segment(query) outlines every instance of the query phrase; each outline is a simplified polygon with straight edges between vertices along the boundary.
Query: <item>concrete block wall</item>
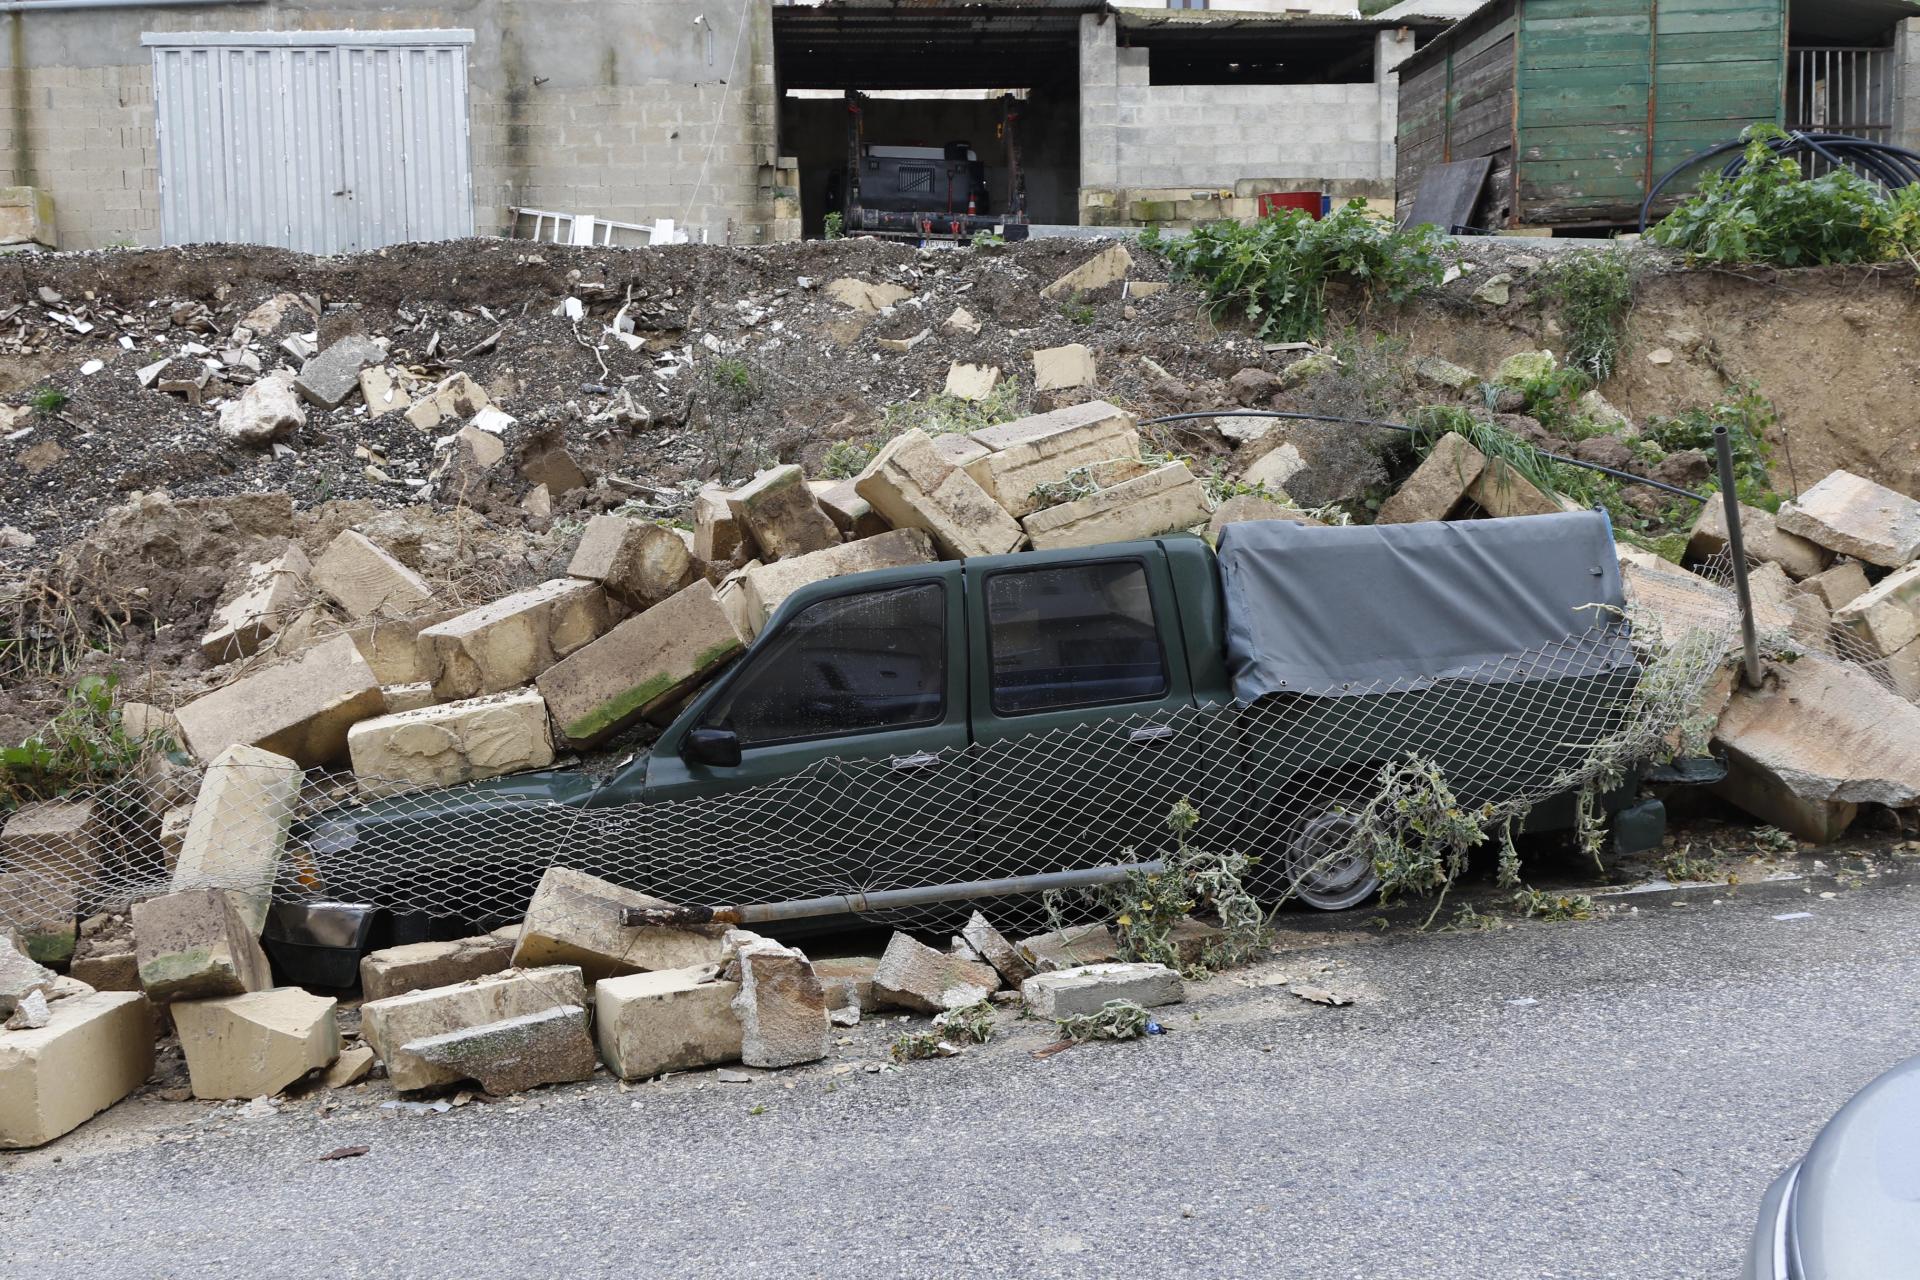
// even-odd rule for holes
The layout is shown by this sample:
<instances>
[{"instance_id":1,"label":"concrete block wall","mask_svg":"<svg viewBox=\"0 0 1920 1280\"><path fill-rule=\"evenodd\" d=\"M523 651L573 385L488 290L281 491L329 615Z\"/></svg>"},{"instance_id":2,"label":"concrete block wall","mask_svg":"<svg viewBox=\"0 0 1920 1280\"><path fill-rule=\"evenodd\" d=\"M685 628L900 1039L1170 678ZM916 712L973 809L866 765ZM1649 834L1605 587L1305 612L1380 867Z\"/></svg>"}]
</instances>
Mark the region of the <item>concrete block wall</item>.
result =
<instances>
[{"instance_id":1,"label":"concrete block wall","mask_svg":"<svg viewBox=\"0 0 1920 1280\"><path fill-rule=\"evenodd\" d=\"M52 190L56 203L56 226L63 249L157 243L159 211L150 64L128 66L53 68L23 74L12 68L0 68L0 185L34 186Z\"/></svg>"}]
</instances>

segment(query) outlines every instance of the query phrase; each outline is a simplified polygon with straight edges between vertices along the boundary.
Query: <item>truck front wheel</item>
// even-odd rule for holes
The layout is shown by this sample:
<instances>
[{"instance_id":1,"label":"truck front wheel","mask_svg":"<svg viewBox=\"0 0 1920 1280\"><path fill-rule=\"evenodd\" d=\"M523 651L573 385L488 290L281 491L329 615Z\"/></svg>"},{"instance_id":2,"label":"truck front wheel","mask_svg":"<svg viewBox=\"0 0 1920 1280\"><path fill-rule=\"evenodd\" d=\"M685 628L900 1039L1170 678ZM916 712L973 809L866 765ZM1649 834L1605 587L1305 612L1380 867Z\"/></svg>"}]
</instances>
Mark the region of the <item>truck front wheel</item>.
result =
<instances>
[{"instance_id":1,"label":"truck front wheel","mask_svg":"<svg viewBox=\"0 0 1920 1280\"><path fill-rule=\"evenodd\" d=\"M1377 892L1381 884L1369 857L1352 847L1357 824L1353 816L1337 807L1299 816L1286 830L1282 859L1291 881L1290 892L1310 907L1325 911L1345 910L1361 904Z\"/></svg>"}]
</instances>

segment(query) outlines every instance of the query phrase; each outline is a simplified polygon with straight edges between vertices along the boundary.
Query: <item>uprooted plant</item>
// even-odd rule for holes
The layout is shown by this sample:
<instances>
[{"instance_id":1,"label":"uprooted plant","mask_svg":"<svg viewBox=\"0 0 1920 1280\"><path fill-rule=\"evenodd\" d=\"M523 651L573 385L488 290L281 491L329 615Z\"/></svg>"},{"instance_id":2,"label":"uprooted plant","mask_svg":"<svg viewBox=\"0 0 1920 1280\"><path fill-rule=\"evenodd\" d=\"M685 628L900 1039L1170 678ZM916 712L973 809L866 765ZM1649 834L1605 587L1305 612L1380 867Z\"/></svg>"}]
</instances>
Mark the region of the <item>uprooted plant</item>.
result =
<instances>
[{"instance_id":1,"label":"uprooted plant","mask_svg":"<svg viewBox=\"0 0 1920 1280\"><path fill-rule=\"evenodd\" d=\"M1603 382L1612 375L1625 345L1625 323L1633 304L1634 280L1631 260L1625 252L1615 251L1570 253L1546 272L1544 293L1555 304L1566 339L1568 362L1596 382Z\"/></svg>"},{"instance_id":2,"label":"uprooted plant","mask_svg":"<svg viewBox=\"0 0 1920 1280\"><path fill-rule=\"evenodd\" d=\"M25 804L107 784L135 769L146 754L172 746L165 734L139 736L129 732L115 703L116 676L84 676L69 692L67 705L39 732L18 746L0 747L0 814Z\"/></svg>"},{"instance_id":3,"label":"uprooted plant","mask_svg":"<svg viewBox=\"0 0 1920 1280\"><path fill-rule=\"evenodd\" d=\"M1078 1043L1094 1040L1122 1040L1140 1038L1150 1033L1153 1021L1147 1009L1135 1002L1124 1000L1106 1001L1098 1011L1055 1020L1063 1037Z\"/></svg>"}]
</instances>

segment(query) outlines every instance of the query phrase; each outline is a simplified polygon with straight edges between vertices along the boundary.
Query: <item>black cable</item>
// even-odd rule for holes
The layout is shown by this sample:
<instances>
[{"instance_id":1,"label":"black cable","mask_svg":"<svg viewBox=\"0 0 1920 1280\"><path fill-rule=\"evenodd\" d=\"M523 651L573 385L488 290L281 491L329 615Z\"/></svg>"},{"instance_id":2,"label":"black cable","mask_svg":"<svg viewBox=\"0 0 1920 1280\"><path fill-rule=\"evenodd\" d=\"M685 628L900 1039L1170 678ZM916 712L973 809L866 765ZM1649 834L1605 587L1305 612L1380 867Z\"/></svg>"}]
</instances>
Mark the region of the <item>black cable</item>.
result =
<instances>
[{"instance_id":1,"label":"black cable","mask_svg":"<svg viewBox=\"0 0 1920 1280\"><path fill-rule=\"evenodd\" d=\"M1796 131L1763 141L1771 151L1780 156L1816 155L1837 167L1856 167L1864 170L1889 191L1920 183L1920 153L1889 143L1836 133ZM1731 151L1735 155L1721 170L1721 176L1731 181L1743 171L1748 140L1738 139L1700 151L1664 174L1650 190L1640 210L1639 231L1647 231L1652 205L1671 181L1684 171Z\"/></svg>"},{"instance_id":2,"label":"black cable","mask_svg":"<svg viewBox=\"0 0 1920 1280\"><path fill-rule=\"evenodd\" d=\"M1241 409L1191 412L1163 416L1144 420L1141 425L1155 425L1182 421L1228 417L1258 417L1367 426L1393 430L1415 436L1421 434L1422 428L1389 421L1299 412ZM1602 473L1620 480L1644 485L1698 502L1707 502L1707 496L1664 482L1590 462L1536 449L1542 457L1564 464Z\"/></svg>"}]
</instances>

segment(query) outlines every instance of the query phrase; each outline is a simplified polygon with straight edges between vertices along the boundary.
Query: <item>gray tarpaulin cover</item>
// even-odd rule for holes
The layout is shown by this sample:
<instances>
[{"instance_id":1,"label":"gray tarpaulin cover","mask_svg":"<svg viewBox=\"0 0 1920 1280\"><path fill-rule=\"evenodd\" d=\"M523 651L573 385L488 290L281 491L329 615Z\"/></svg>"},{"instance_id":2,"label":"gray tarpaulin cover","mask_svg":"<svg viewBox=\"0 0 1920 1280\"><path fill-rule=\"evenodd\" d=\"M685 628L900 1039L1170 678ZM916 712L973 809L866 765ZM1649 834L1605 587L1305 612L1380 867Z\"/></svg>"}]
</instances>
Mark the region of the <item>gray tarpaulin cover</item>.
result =
<instances>
[{"instance_id":1,"label":"gray tarpaulin cover","mask_svg":"<svg viewBox=\"0 0 1920 1280\"><path fill-rule=\"evenodd\" d=\"M1321 527L1271 519L1226 525L1217 548L1226 604L1229 661L1237 697L1246 702L1275 692L1367 693L1384 682L1411 689L1445 678L1501 679L1503 662L1511 679L1595 673L1632 660L1620 614L1588 605L1623 606L1623 591L1610 522L1598 511L1498 519L1356 527Z\"/></svg>"}]
</instances>

